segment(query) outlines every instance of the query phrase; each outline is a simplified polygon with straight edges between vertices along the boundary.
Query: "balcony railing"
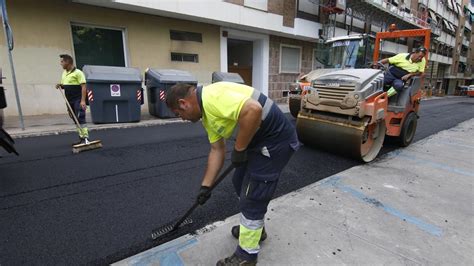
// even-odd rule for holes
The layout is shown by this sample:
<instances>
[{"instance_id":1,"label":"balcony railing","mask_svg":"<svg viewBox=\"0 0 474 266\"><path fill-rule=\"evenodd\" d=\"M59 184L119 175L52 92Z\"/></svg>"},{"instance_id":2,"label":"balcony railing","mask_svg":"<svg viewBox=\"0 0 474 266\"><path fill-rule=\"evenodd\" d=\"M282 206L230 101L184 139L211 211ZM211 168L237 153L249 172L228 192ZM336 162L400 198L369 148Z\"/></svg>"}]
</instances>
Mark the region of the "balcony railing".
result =
<instances>
[{"instance_id":1,"label":"balcony railing","mask_svg":"<svg viewBox=\"0 0 474 266\"><path fill-rule=\"evenodd\" d=\"M417 25L422 28L431 29L432 33L439 36L441 32L441 27L432 21L429 22L429 18L428 11L421 12L415 9L411 9L401 6L397 6L393 5L390 1L386 0L368 0L368 2L371 2L376 5L380 6L389 12L410 23Z\"/></svg>"}]
</instances>

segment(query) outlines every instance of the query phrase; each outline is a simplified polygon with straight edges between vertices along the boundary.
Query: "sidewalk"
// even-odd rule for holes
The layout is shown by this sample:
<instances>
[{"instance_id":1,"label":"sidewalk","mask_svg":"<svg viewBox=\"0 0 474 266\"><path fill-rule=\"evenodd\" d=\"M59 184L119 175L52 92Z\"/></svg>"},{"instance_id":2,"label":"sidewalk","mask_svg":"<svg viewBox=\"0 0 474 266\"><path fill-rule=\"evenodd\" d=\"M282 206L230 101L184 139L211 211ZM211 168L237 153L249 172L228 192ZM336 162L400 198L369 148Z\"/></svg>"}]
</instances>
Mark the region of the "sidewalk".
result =
<instances>
[{"instance_id":1,"label":"sidewalk","mask_svg":"<svg viewBox=\"0 0 474 266\"><path fill-rule=\"evenodd\" d=\"M62 115L50 115L24 116L25 130L21 130L19 123L19 117L6 117L5 121L4 128L13 138L20 138L53 135L76 132L74 123L67 114ZM142 114L140 122L130 123L98 124L94 124L89 121L91 121L90 112L88 112L86 118L87 123L89 130L98 130L120 128L145 127L166 124L182 122L182 120L177 118L167 119L160 119L147 114Z\"/></svg>"},{"instance_id":2,"label":"sidewalk","mask_svg":"<svg viewBox=\"0 0 474 266\"><path fill-rule=\"evenodd\" d=\"M53 115L24 116L25 130L20 129L19 117L6 117L5 120L4 129L14 138L36 137L37 136L56 135L66 133L76 132L73 122L65 112L65 114ZM184 122L180 118L160 119L142 111L141 122L131 123L96 124L91 123L91 119L90 112L85 113L87 114L86 121L88 121L88 128L91 130L98 130L123 128L144 127ZM287 104L279 104L280 109L285 113L289 113L289 109Z\"/></svg>"},{"instance_id":3,"label":"sidewalk","mask_svg":"<svg viewBox=\"0 0 474 266\"><path fill-rule=\"evenodd\" d=\"M266 218L266 227L269 237L262 245L258 265L338 265L342 264L359 265L472 265L474 261L473 209L474 159L474 139L470 136L474 136L474 118L451 129L444 131L404 148L382 156L374 162L352 168L271 201ZM217 260L232 254L237 243L230 234L231 227L239 222L238 214L221 222L217 222L202 229L195 235L186 235L132 257L116 263L116 265L215 265Z\"/></svg>"}]
</instances>

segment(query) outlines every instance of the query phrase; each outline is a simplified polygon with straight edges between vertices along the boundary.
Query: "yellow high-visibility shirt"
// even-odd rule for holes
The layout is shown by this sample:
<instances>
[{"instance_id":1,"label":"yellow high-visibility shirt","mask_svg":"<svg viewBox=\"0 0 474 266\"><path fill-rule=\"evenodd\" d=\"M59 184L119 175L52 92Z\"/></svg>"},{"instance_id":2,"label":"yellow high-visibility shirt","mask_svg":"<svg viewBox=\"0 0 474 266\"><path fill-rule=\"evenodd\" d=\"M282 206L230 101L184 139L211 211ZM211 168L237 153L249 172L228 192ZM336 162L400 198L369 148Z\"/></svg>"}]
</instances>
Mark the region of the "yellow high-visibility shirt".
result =
<instances>
[{"instance_id":1,"label":"yellow high-visibility shirt","mask_svg":"<svg viewBox=\"0 0 474 266\"><path fill-rule=\"evenodd\" d=\"M60 85L79 85L84 84L86 83L86 79L84 74L81 70L74 68L74 69L70 71L64 70L62 74L61 81Z\"/></svg>"},{"instance_id":2,"label":"yellow high-visibility shirt","mask_svg":"<svg viewBox=\"0 0 474 266\"><path fill-rule=\"evenodd\" d=\"M389 58L388 59L389 63L405 70L411 73L417 72L421 72L422 74L425 70L426 62L424 56L420 62L412 62L411 58L406 59L409 54L410 53L401 53Z\"/></svg>"},{"instance_id":3,"label":"yellow high-visibility shirt","mask_svg":"<svg viewBox=\"0 0 474 266\"><path fill-rule=\"evenodd\" d=\"M202 92L202 102L203 106L202 123L207 132L210 143L214 143L223 138L227 139L232 136L232 134L237 124L241 109L246 101L251 98L254 88L249 86L230 82L219 82L203 87Z\"/></svg>"}]
</instances>

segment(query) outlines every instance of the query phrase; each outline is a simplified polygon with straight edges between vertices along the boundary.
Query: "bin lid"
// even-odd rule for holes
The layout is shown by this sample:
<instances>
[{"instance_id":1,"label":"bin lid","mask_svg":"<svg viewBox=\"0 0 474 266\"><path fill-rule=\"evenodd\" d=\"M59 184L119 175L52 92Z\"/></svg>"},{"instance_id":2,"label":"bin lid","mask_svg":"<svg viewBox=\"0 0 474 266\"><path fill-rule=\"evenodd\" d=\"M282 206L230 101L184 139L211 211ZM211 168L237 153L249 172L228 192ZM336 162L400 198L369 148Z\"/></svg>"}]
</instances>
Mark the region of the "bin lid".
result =
<instances>
[{"instance_id":1,"label":"bin lid","mask_svg":"<svg viewBox=\"0 0 474 266\"><path fill-rule=\"evenodd\" d=\"M241 76L237 73L219 72L217 71L212 73L212 83L218 82L221 81L233 82L235 83L244 84L245 83Z\"/></svg>"},{"instance_id":2,"label":"bin lid","mask_svg":"<svg viewBox=\"0 0 474 266\"><path fill-rule=\"evenodd\" d=\"M87 82L93 82L108 83L112 82L123 83L141 83L142 79L140 69L136 68L124 67L106 66L88 65L84 65L83 69Z\"/></svg>"},{"instance_id":3,"label":"bin lid","mask_svg":"<svg viewBox=\"0 0 474 266\"><path fill-rule=\"evenodd\" d=\"M174 83L178 82L189 83L197 83L198 82L196 78L190 73L186 71L181 70L169 69L152 69L150 68L146 70L145 74L146 76L150 76L155 79L161 83Z\"/></svg>"}]
</instances>

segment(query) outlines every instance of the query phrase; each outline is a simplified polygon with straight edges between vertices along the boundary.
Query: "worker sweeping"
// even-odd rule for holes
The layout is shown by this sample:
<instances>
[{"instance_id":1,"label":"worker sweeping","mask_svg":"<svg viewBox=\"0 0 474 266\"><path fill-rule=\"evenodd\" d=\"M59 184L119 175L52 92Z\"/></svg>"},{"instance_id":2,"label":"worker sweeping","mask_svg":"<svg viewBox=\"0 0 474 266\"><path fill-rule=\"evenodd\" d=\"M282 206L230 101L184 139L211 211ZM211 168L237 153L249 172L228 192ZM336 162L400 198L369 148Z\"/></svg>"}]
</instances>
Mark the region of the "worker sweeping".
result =
<instances>
[{"instance_id":1,"label":"worker sweeping","mask_svg":"<svg viewBox=\"0 0 474 266\"><path fill-rule=\"evenodd\" d=\"M401 53L389 58L386 58L379 61L380 64L385 64L389 63L391 65L388 70L385 74L384 79L384 85L389 85L391 86L387 92L388 97L393 96L402 91L406 81L408 81L411 77L416 76L422 75L425 70L426 62L425 58L427 49L423 47L418 47L415 52L409 53Z\"/></svg>"},{"instance_id":2,"label":"worker sweeping","mask_svg":"<svg viewBox=\"0 0 474 266\"><path fill-rule=\"evenodd\" d=\"M63 53L60 57L60 64L64 71L62 72L61 83L56 85L56 89L63 89L64 91L60 91L64 98L68 111L69 115L76 125L79 137L78 141L72 144L74 154L82 151L94 149L102 147L100 141L89 141L89 134L86 122L86 111L87 107L86 102L86 80L83 72L75 67L71 56Z\"/></svg>"},{"instance_id":3,"label":"worker sweeping","mask_svg":"<svg viewBox=\"0 0 474 266\"><path fill-rule=\"evenodd\" d=\"M235 168L233 182L236 192L239 197L240 214L240 225L232 228L232 235L240 240L233 255L218 261L216 265L255 265L260 248L259 242L265 238L264 225L264 218L269 203L275 191L280 174L294 152L298 149L299 145L295 129L276 104L257 90L249 86L228 82L219 82L203 87L184 84L175 84L167 94L167 105L178 116L185 120L196 122L202 119L202 123L207 133L211 148L209 153L207 167L201 185L197 200L202 206L211 196L207 191L214 182L224 163L226 151L226 145L225 140L232 136L234 129L238 126L235 144L231 156L231 161Z\"/></svg>"}]
</instances>

